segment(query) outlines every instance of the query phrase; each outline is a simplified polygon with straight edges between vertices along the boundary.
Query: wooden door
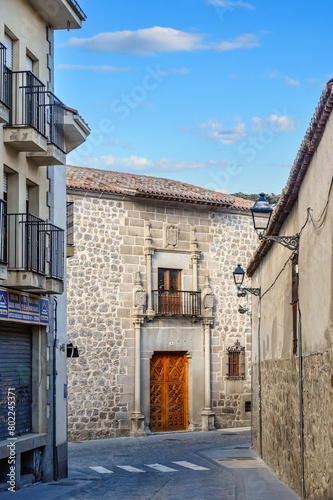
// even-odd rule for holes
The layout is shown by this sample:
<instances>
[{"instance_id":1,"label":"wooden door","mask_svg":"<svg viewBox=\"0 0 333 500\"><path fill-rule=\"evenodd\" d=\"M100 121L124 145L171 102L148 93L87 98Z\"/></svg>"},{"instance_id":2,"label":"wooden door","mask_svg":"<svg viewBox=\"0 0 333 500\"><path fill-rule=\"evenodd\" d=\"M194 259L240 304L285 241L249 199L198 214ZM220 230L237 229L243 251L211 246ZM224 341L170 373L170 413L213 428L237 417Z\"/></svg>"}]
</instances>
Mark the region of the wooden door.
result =
<instances>
[{"instance_id":1,"label":"wooden door","mask_svg":"<svg viewBox=\"0 0 333 500\"><path fill-rule=\"evenodd\" d=\"M157 353L153 355L150 364L150 430L154 432L184 430L187 428L187 401L188 397L187 374L187 358L184 353L174 352L172 353Z\"/></svg>"}]
</instances>

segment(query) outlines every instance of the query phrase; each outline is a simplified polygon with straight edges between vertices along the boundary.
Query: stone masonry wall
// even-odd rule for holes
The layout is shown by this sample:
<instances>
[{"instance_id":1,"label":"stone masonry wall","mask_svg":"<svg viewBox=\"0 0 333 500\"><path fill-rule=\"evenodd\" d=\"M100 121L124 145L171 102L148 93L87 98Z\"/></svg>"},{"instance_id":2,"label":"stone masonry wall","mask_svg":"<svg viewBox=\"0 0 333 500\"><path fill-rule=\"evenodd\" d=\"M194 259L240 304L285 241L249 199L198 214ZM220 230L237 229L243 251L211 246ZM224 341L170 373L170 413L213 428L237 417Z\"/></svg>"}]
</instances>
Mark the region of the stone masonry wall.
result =
<instances>
[{"instance_id":1,"label":"stone masonry wall","mask_svg":"<svg viewBox=\"0 0 333 500\"><path fill-rule=\"evenodd\" d=\"M88 439L129 435L130 420L134 399L134 331L131 319L135 272L140 271L143 285L146 289L146 267L144 251L144 221L150 221L153 246L163 253L165 224L177 224L179 240L174 252L176 264L177 255L189 255L191 228L195 228L199 251L203 252L198 263L199 275L199 288L204 289L205 275L209 275L210 286L215 294L216 301L214 325L211 330L212 380L212 403L216 416L216 427L250 425L250 414L244 413L244 401L250 399L250 355L251 349L250 316L238 314L239 300L236 295L232 272L238 263L245 265L253 251L256 241L253 234L251 217L237 212L230 214L178 204L173 206L150 200L146 203L100 199L75 195L69 198L74 201L75 257L68 259L68 300L69 336L79 348L80 357L72 361L69 375L68 426L70 439ZM227 348L237 340L246 348L246 381L231 381L226 378ZM145 329L155 325L153 321L145 323ZM183 274L190 276L192 271L189 267ZM177 322L174 318L171 323L177 328ZM242 304L246 305L247 299L243 299Z\"/></svg>"},{"instance_id":2,"label":"stone masonry wall","mask_svg":"<svg viewBox=\"0 0 333 500\"><path fill-rule=\"evenodd\" d=\"M333 461L332 455L333 445L333 416L332 412L333 394L333 374L332 370L333 364L332 350L311 355L305 357L303 363L303 374L304 385L303 394L304 416L304 459L305 481L305 491L307 500L328 500L333 498L333 469L332 465Z\"/></svg>"},{"instance_id":3,"label":"stone masonry wall","mask_svg":"<svg viewBox=\"0 0 333 500\"><path fill-rule=\"evenodd\" d=\"M116 312L121 303L120 294L120 287L122 280L123 268L120 258L120 246L122 238L119 234L119 227L124 225L125 212L120 202L87 198L75 197L74 211L75 219L75 256L68 260L68 336L79 349L79 358L72 359L68 380L69 389L68 400L68 428L70 440L89 439L118 436L119 426L114 416L120 409L120 387L117 378L124 370L119 364L119 357L126 354L125 341L121 328L121 321Z\"/></svg>"}]
</instances>

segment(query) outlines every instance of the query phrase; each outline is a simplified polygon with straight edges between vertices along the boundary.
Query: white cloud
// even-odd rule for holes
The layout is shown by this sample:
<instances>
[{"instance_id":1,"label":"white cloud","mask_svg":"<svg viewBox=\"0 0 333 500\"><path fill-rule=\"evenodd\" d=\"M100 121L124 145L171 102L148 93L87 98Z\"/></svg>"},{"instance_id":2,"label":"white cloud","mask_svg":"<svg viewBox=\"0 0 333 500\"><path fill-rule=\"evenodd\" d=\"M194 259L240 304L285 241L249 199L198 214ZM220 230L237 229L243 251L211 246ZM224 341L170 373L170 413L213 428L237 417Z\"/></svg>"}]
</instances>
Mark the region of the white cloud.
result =
<instances>
[{"instance_id":1,"label":"white cloud","mask_svg":"<svg viewBox=\"0 0 333 500\"><path fill-rule=\"evenodd\" d=\"M265 118L254 117L251 119L252 125L252 131L255 132L264 128L269 129L273 131L280 132L291 132L296 129L296 125L295 121L291 118L286 116L279 116L276 114L272 114Z\"/></svg>"},{"instance_id":2,"label":"white cloud","mask_svg":"<svg viewBox=\"0 0 333 500\"><path fill-rule=\"evenodd\" d=\"M56 65L56 69L73 70L84 70L96 72L124 72L132 70L130 69L132 68L120 67L116 67L105 65L96 66L94 65L81 65L61 64Z\"/></svg>"},{"instance_id":3,"label":"white cloud","mask_svg":"<svg viewBox=\"0 0 333 500\"><path fill-rule=\"evenodd\" d=\"M95 157L83 156L78 159L78 153L69 154L68 160L69 164L79 164L86 167L127 172L149 172L154 174L159 171L168 172L199 169L205 169L210 166L210 162L200 162L180 161L163 158L156 160L150 160L144 157L134 155L127 157L119 157L111 155L103 155L99 157Z\"/></svg>"},{"instance_id":4,"label":"white cloud","mask_svg":"<svg viewBox=\"0 0 333 500\"><path fill-rule=\"evenodd\" d=\"M207 3L212 5L216 7L222 7L231 10L238 7L254 10L255 8L254 6L241 0L207 0Z\"/></svg>"},{"instance_id":5,"label":"white cloud","mask_svg":"<svg viewBox=\"0 0 333 500\"><path fill-rule=\"evenodd\" d=\"M205 133L210 140L217 141L223 144L228 145L234 144L247 135L246 125L244 123L240 122L233 126L229 128L225 127L221 121L211 119L205 123L201 123L199 126Z\"/></svg>"},{"instance_id":6,"label":"white cloud","mask_svg":"<svg viewBox=\"0 0 333 500\"><path fill-rule=\"evenodd\" d=\"M173 68L167 71L161 71L160 69L159 74L161 74L163 76L168 76L174 74L186 75L189 74L190 70L188 68L184 67L180 68Z\"/></svg>"},{"instance_id":7,"label":"white cloud","mask_svg":"<svg viewBox=\"0 0 333 500\"><path fill-rule=\"evenodd\" d=\"M246 34L241 36L236 37L229 41L223 41L211 44L211 48L217 51L228 51L238 49L245 49L257 47L260 45L258 41L258 36L251 34Z\"/></svg>"},{"instance_id":8,"label":"white cloud","mask_svg":"<svg viewBox=\"0 0 333 500\"><path fill-rule=\"evenodd\" d=\"M227 51L245 48L252 48L259 45L258 36L251 34L245 34L234 38L228 41L224 40L216 42L203 42L206 38L206 34L197 34L176 30L172 28L155 26L151 28L141 29L134 31L125 31L101 33L89 38L82 38L72 37L62 46L76 48L87 51L102 52L121 53L141 55L152 55L156 53L160 53L205 50L222 51Z\"/></svg>"},{"instance_id":9,"label":"white cloud","mask_svg":"<svg viewBox=\"0 0 333 500\"><path fill-rule=\"evenodd\" d=\"M291 78L287 76L285 76L285 84L288 86L292 86L299 87L301 84L301 82L297 80Z\"/></svg>"}]
</instances>

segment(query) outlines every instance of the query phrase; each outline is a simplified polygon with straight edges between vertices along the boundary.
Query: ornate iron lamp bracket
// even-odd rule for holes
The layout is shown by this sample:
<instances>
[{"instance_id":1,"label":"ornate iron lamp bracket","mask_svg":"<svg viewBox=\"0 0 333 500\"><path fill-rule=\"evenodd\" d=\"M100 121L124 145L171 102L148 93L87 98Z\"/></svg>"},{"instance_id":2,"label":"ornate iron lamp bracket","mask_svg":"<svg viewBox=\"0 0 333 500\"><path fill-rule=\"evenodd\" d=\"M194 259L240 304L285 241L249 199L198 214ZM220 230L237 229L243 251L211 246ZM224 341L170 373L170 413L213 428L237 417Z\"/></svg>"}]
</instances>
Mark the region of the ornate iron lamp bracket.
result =
<instances>
[{"instance_id":1,"label":"ornate iron lamp bracket","mask_svg":"<svg viewBox=\"0 0 333 500\"><path fill-rule=\"evenodd\" d=\"M284 246L290 250L292 251L297 250L298 250L299 246L299 236L298 234L295 236L263 236L263 239L268 240L274 241Z\"/></svg>"},{"instance_id":2,"label":"ornate iron lamp bracket","mask_svg":"<svg viewBox=\"0 0 333 500\"><path fill-rule=\"evenodd\" d=\"M259 288L246 288L242 287L238 289L238 297L241 297L246 295L245 291L246 292L248 292L256 296L260 296L260 293L261 289Z\"/></svg>"}]
</instances>

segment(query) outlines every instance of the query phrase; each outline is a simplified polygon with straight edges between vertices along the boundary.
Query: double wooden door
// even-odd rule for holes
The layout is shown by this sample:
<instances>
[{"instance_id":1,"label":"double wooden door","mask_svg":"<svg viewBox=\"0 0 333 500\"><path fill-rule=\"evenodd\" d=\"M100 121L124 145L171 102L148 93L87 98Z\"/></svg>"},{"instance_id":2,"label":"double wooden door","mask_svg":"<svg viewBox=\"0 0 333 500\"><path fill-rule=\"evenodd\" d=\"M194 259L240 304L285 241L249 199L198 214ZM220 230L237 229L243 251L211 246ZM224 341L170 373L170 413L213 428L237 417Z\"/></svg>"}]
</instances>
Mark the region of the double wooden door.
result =
<instances>
[{"instance_id":1,"label":"double wooden door","mask_svg":"<svg viewBox=\"0 0 333 500\"><path fill-rule=\"evenodd\" d=\"M187 428L188 385L187 378L187 372L188 362L185 353L174 352L172 353L157 353L153 355L150 364L150 430L153 432L184 430Z\"/></svg>"}]
</instances>

